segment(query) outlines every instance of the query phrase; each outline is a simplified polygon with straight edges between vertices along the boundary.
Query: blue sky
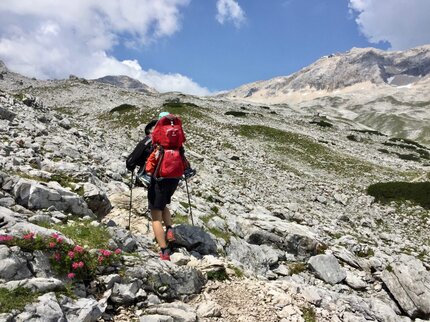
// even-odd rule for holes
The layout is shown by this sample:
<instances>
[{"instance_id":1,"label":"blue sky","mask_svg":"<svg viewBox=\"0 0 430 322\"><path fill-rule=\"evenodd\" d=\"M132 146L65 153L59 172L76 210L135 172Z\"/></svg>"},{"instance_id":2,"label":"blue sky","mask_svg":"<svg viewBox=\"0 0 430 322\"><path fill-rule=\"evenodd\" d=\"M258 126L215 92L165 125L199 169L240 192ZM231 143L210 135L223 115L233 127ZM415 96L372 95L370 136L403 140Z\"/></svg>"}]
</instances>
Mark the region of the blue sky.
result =
<instances>
[{"instance_id":1,"label":"blue sky","mask_svg":"<svg viewBox=\"0 0 430 322\"><path fill-rule=\"evenodd\" d=\"M1 0L0 5L0 57L10 69L32 77L43 78L66 78L70 74L88 78L95 78L110 74L124 74L136 78L160 91L175 90L199 95L203 95L234 88L246 83L291 74L312 63L322 56L335 52L344 52L353 47L371 47L399 50L430 43L430 20L427 15L430 10L430 0L184 0L75 0L71 3L54 0Z\"/></svg>"}]
</instances>

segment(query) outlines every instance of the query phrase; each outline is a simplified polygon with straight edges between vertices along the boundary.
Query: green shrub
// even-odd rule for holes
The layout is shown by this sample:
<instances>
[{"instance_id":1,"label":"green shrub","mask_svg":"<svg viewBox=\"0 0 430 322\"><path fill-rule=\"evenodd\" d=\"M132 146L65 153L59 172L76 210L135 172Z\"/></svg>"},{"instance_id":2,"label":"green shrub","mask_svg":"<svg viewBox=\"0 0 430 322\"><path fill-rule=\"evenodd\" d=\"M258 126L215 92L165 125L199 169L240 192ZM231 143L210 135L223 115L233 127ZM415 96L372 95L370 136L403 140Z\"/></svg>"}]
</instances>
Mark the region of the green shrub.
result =
<instances>
[{"instance_id":1,"label":"green shrub","mask_svg":"<svg viewBox=\"0 0 430 322\"><path fill-rule=\"evenodd\" d=\"M225 269L221 269L216 271L211 271L207 272L207 276L208 280L213 280L222 281L227 280L229 279Z\"/></svg>"},{"instance_id":2,"label":"green shrub","mask_svg":"<svg viewBox=\"0 0 430 322\"><path fill-rule=\"evenodd\" d=\"M210 228L209 231L211 233L217 237L218 238L224 239L227 242L231 241L230 240L230 235L226 232L224 232L218 229L214 228Z\"/></svg>"},{"instance_id":3,"label":"green shrub","mask_svg":"<svg viewBox=\"0 0 430 322\"><path fill-rule=\"evenodd\" d=\"M288 266L290 271L290 275L298 274L307 270L307 264L305 263L299 262L295 262L297 263L290 263Z\"/></svg>"},{"instance_id":4,"label":"green shrub","mask_svg":"<svg viewBox=\"0 0 430 322\"><path fill-rule=\"evenodd\" d=\"M21 310L28 304L34 301L40 294L32 292L30 290L20 287L14 290L9 290L5 288L0 288L0 313L7 313L13 310Z\"/></svg>"},{"instance_id":5,"label":"green shrub","mask_svg":"<svg viewBox=\"0 0 430 322\"><path fill-rule=\"evenodd\" d=\"M371 185L367 188L367 193L375 198L376 201L384 203L394 201L400 201L402 202L408 200L420 205L424 208L430 209L430 182L387 182L383 183L379 183Z\"/></svg>"},{"instance_id":6,"label":"green shrub","mask_svg":"<svg viewBox=\"0 0 430 322\"><path fill-rule=\"evenodd\" d=\"M246 117L248 113L240 111L228 111L223 114L227 115L231 115L235 117Z\"/></svg>"},{"instance_id":7,"label":"green shrub","mask_svg":"<svg viewBox=\"0 0 430 322\"><path fill-rule=\"evenodd\" d=\"M314 309L311 307L304 307L300 310L302 310L302 316L305 322L316 322L316 315Z\"/></svg>"},{"instance_id":8,"label":"green shrub","mask_svg":"<svg viewBox=\"0 0 430 322\"><path fill-rule=\"evenodd\" d=\"M111 114L115 112L122 113L133 111L139 109L135 106L130 104L122 104L118 106L117 106L109 111Z\"/></svg>"},{"instance_id":9,"label":"green shrub","mask_svg":"<svg viewBox=\"0 0 430 322\"><path fill-rule=\"evenodd\" d=\"M317 121L313 121L309 122L311 124L315 124L321 127L333 127L333 124L328 122L324 120L321 120Z\"/></svg>"}]
</instances>

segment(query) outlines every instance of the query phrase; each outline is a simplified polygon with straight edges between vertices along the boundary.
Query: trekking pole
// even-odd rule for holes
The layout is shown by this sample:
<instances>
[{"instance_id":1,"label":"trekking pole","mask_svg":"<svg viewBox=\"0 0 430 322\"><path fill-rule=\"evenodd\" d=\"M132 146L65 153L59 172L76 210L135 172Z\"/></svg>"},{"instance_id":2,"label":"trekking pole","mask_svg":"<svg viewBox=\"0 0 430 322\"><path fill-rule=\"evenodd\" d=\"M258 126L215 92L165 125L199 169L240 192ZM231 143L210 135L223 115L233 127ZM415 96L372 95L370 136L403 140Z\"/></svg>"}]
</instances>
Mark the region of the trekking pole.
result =
<instances>
[{"instance_id":1,"label":"trekking pole","mask_svg":"<svg viewBox=\"0 0 430 322\"><path fill-rule=\"evenodd\" d=\"M130 190L130 197L129 208L129 212L128 225L127 230L131 231L131 221L132 203L132 195L133 181L133 177L134 171L131 172Z\"/></svg>"},{"instance_id":2,"label":"trekking pole","mask_svg":"<svg viewBox=\"0 0 430 322\"><path fill-rule=\"evenodd\" d=\"M187 178L185 178L186 187L188 198L189 207L191 220L193 227L194 225L194 223L192 213L192 209L191 204L189 191L188 187Z\"/></svg>"}]
</instances>

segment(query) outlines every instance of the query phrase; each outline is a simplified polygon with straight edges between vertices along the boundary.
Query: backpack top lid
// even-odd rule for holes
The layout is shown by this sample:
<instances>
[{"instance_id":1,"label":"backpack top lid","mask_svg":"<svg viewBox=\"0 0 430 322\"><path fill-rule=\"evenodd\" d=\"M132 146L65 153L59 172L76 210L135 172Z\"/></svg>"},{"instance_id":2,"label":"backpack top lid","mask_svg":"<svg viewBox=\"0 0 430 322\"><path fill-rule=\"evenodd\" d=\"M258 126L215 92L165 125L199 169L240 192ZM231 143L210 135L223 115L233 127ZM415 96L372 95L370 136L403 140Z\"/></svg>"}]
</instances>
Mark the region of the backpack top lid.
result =
<instances>
[{"instance_id":1,"label":"backpack top lid","mask_svg":"<svg viewBox=\"0 0 430 322\"><path fill-rule=\"evenodd\" d=\"M159 144L165 148L180 148L185 141L185 135L183 131L181 119L172 114L167 115L162 117L158 121L156 125L152 134L152 140L153 144Z\"/></svg>"}]
</instances>

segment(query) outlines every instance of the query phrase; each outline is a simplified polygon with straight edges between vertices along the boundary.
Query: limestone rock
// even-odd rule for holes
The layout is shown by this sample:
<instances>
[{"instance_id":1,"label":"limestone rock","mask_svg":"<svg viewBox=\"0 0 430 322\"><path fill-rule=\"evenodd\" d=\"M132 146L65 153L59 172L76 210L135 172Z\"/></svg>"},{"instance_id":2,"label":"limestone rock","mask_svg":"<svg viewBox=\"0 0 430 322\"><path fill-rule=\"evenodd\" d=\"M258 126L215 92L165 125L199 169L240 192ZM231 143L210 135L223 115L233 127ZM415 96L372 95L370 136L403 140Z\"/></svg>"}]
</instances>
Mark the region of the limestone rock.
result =
<instances>
[{"instance_id":1,"label":"limestone rock","mask_svg":"<svg viewBox=\"0 0 430 322\"><path fill-rule=\"evenodd\" d=\"M315 271L316 276L328 283L333 284L333 285L341 282L346 278L346 274L344 270L340 266L336 258L332 255L317 255L310 258L308 262L309 265L312 270Z\"/></svg>"},{"instance_id":2,"label":"limestone rock","mask_svg":"<svg viewBox=\"0 0 430 322\"><path fill-rule=\"evenodd\" d=\"M390 292L405 312L412 318L428 318L430 315L430 274L419 260L411 256L405 255L401 255L387 268L383 272L381 277Z\"/></svg>"}]
</instances>

